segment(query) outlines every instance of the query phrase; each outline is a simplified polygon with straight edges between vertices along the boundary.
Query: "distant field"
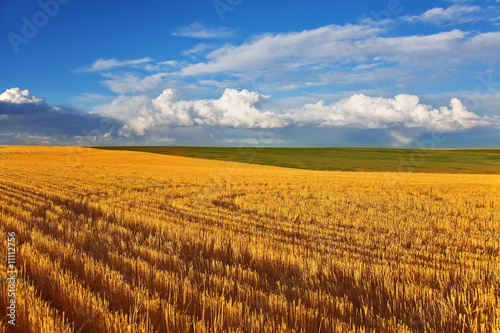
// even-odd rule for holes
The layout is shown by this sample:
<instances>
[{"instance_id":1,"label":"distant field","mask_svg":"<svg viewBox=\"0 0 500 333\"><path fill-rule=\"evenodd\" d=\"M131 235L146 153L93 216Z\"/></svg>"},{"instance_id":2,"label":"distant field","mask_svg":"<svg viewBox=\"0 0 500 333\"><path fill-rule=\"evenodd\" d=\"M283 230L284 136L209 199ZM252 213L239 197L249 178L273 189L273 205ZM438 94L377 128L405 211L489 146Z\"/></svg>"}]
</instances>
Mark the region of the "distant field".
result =
<instances>
[{"instance_id":1,"label":"distant field","mask_svg":"<svg viewBox=\"0 0 500 333\"><path fill-rule=\"evenodd\" d=\"M197 158L258 164L312 170L364 171L414 172L437 173L495 174L500 174L500 149L470 149L436 150L398 149L357 148L247 148L225 147L171 147L149 146L128 146L126 147L95 147L102 149L137 151Z\"/></svg>"},{"instance_id":2,"label":"distant field","mask_svg":"<svg viewBox=\"0 0 500 333\"><path fill-rule=\"evenodd\" d=\"M0 272L15 270L15 330L7 322L8 291L6 279L0 291L0 332L49 333L258 332L289 333L293 332L348 333L368 332L411 333L500 332L500 175L426 174L422 173L322 172L137 152L100 150L77 147L1 147L0 152L0 247L3 253ZM15 247L15 256L7 251Z\"/></svg>"}]
</instances>

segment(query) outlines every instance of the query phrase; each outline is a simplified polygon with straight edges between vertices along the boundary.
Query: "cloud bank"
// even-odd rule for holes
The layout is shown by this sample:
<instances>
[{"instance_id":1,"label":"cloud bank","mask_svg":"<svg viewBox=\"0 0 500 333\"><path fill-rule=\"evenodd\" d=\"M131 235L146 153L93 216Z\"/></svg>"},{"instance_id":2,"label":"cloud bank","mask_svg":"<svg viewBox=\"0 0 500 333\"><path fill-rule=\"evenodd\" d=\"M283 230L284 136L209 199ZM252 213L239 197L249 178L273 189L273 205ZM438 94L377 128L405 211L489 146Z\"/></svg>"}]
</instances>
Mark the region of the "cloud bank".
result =
<instances>
[{"instance_id":1,"label":"cloud bank","mask_svg":"<svg viewBox=\"0 0 500 333\"><path fill-rule=\"evenodd\" d=\"M102 106L98 109L103 115L118 117L126 123L124 128L142 136L148 131L168 128L200 126L208 126L222 128L247 128L264 129L290 127L314 127L337 128L370 129L398 128L419 129L425 132L439 131L446 132L465 131L474 128L495 124L498 120L487 117L480 117L466 108L458 98L452 98L449 105L436 108L420 103L419 97L414 95L400 94L393 98L371 97L361 94L357 94L328 105L322 99L316 103L311 103L283 112L264 108L270 96L246 90L226 89L220 99L183 100L177 91L172 89L166 89L154 99L149 99L145 96L137 96L131 97L121 96L111 103Z\"/></svg>"},{"instance_id":2,"label":"cloud bank","mask_svg":"<svg viewBox=\"0 0 500 333\"><path fill-rule=\"evenodd\" d=\"M205 136L212 138L214 132L226 130L258 133L262 131L282 132L291 135L294 131L303 136L309 132L328 130L348 135L350 131L361 137L370 131L391 133L387 137L403 145L410 144L415 137L427 133L462 133L473 130L499 128L500 117L481 117L467 109L459 99L451 98L449 105L436 107L422 103L417 95L400 94L392 98L374 97L358 94L330 103L320 100L315 103L309 103L284 111L268 107L270 96L247 90L225 89L220 98L185 100L176 89L165 89L161 94L152 98L146 95L128 96L122 94L109 103L96 107L94 114L65 107L49 105L26 90L11 88L0 94L0 143L5 142L23 144L75 144L98 145L104 142L111 144L125 140L132 143L151 138L156 142L176 143L174 135L180 135L186 140L192 140L194 136L200 140ZM223 144L239 142L257 142L261 144L281 144L288 141L286 137L266 138L230 137L221 136L218 141Z\"/></svg>"},{"instance_id":3,"label":"cloud bank","mask_svg":"<svg viewBox=\"0 0 500 333\"><path fill-rule=\"evenodd\" d=\"M493 119L486 117L482 118L466 109L460 100L456 98L451 99L449 107L432 108L432 106L419 103L419 97L414 95L400 94L393 98L369 97L362 94L357 94L328 106L322 101L312 104L307 104L301 109L289 116L298 124L316 125L323 127L347 127L367 129L375 129L395 127L412 128L420 128L426 131L437 131L448 132L468 130L474 127L491 125Z\"/></svg>"}]
</instances>

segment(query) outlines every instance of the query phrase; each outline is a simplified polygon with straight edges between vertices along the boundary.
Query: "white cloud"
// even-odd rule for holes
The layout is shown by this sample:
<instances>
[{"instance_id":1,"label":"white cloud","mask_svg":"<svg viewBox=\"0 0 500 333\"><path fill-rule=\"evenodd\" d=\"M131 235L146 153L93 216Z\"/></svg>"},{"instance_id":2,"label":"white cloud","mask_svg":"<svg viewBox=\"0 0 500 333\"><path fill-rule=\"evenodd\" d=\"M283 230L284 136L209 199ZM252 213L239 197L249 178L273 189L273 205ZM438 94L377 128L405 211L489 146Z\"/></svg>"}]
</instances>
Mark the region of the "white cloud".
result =
<instances>
[{"instance_id":1,"label":"white cloud","mask_svg":"<svg viewBox=\"0 0 500 333\"><path fill-rule=\"evenodd\" d=\"M480 11L482 7L476 6L460 5L456 4L446 8L436 7L428 10L420 15L412 16L408 16L404 17L404 20L409 21L417 21L439 25L443 24L448 22L454 24L458 24L470 22L477 20L478 18L470 14Z\"/></svg>"},{"instance_id":2,"label":"white cloud","mask_svg":"<svg viewBox=\"0 0 500 333\"><path fill-rule=\"evenodd\" d=\"M410 144L413 140L412 138L408 137L404 134L399 132L400 131L391 131L390 134L395 140L396 138L396 143L393 145L397 146L401 145L399 144L406 145Z\"/></svg>"},{"instance_id":3,"label":"white cloud","mask_svg":"<svg viewBox=\"0 0 500 333\"><path fill-rule=\"evenodd\" d=\"M453 96L457 96L463 103L469 111L487 114L491 116L500 116L500 110L498 106L500 105L500 82L495 84L496 85L486 86L479 84L476 87L476 92L466 91L461 91L447 92L435 94L428 94L422 95L422 99L424 99L430 103L435 104L439 104L446 100L450 100Z\"/></svg>"},{"instance_id":4,"label":"white cloud","mask_svg":"<svg viewBox=\"0 0 500 333\"><path fill-rule=\"evenodd\" d=\"M380 63L390 63L391 68L400 68L404 66L424 68L433 68L438 67L447 68L460 65L472 61L495 61L495 55L500 53L499 32L465 32L458 29L427 35L418 35L391 37L381 37L382 29L363 25L351 25L339 26L332 25L310 30L295 32L260 36L238 46L225 45L209 53L205 61L184 66L180 72L183 76L226 73L235 76L246 76L249 81L271 75L281 78L293 72L299 74L294 84L303 81L303 77L315 73L319 75L330 72L334 73L348 66L354 66L377 59L381 59ZM368 72L370 68L357 68Z\"/></svg>"},{"instance_id":5,"label":"white cloud","mask_svg":"<svg viewBox=\"0 0 500 333\"><path fill-rule=\"evenodd\" d=\"M101 58L94 62L91 67L82 69L83 71L90 72L104 71L112 68L119 67L125 67L134 66L147 63L152 61L152 58L148 57L144 58L120 61L115 59L105 59Z\"/></svg>"},{"instance_id":6,"label":"white cloud","mask_svg":"<svg viewBox=\"0 0 500 333\"><path fill-rule=\"evenodd\" d=\"M231 38L235 36L234 32L225 27L213 27L207 28L202 24L197 22L186 26L180 27L179 29L172 33L172 35L176 36L193 38L204 39L220 39Z\"/></svg>"},{"instance_id":7,"label":"white cloud","mask_svg":"<svg viewBox=\"0 0 500 333\"><path fill-rule=\"evenodd\" d=\"M500 31L495 32L488 32L479 34L472 37L464 42L462 49L456 50L464 53L463 57L467 57L470 59L477 59L479 60L484 59L497 62L498 60L498 54L500 54Z\"/></svg>"},{"instance_id":8,"label":"white cloud","mask_svg":"<svg viewBox=\"0 0 500 333\"><path fill-rule=\"evenodd\" d=\"M40 104L44 103L43 99L38 98L32 95L29 90L22 90L17 87L13 88L7 89L4 93L0 94L0 101L12 103L17 104L32 103L36 104Z\"/></svg>"},{"instance_id":9,"label":"white cloud","mask_svg":"<svg viewBox=\"0 0 500 333\"><path fill-rule=\"evenodd\" d=\"M328 104L321 100L291 109L286 113L273 110L260 110L270 97L246 90L226 89L219 99L184 100L180 98L179 93L172 89L165 89L160 95L153 99L143 96L127 97L121 96L111 103L96 109L105 115L115 117L126 122L124 129L143 136L148 131L166 128L202 126L210 126L224 128L278 128L290 126L327 127L333 128L374 129L395 128L418 129L425 132L436 131L449 132L464 131L476 127L493 125L498 127L499 120L495 118L481 117L467 110L459 99L452 98L449 105L437 108L421 103L417 96L401 94L393 98L371 97L361 94L356 94L333 103ZM398 132L393 132L392 136L402 143L408 143L410 139Z\"/></svg>"},{"instance_id":10,"label":"white cloud","mask_svg":"<svg viewBox=\"0 0 500 333\"><path fill-rule=\"evenodd\" d=\"M358 47L360 51L365 54L371 54L384 55L390 58L394 58L409 57L409 59L414 59L418 56L426 56L427 57L439 55L445 55L459 45L459 43L465 39L466 35L463 31L456 29L455 30L442 32L435 34L420 36L391 37L387 38L383 37L375 37L359 43Z\"/></svg>"},{"instance_id":11,"label":"white cloud","mask_svg":"<svg viewBox=\"0 0 500 333\"><path fill-rule=\"evenodd\" d=\"M270 97L246 90L226 89L220 99L187 100L179 100L178 92L171 89L165 89L162 94L151 101L150 105L144 105L136 117L128 120L128 128L141 135L147 130L159 127L198 126L213 126L243 128L266 128L281 127L285 125L276 114L268 111L261 111L257 108Z\"/></svg>"},{"instance_id":12,"label":"white cloud","mask_svg":"<svg viewBox=\"0 0 500 333\"><path fill-rule=\"evenodd\" d=\"M347 127L363 129L388 128L392 127L421 128L431 131L442 131L446 132L466 130L478 126L484 126L492 124L491 118L482 118L467 110L463 105L461 101L455 98L451 99L449 107L441 107L437 109L425 104L420 104L418 96L401 94L393 98L369 97L362 94L357 94L328 106L322 101L312 104L307 104L301 109L296 111L290 115L296 124L313 125L323 127Z\"/></svg>"},{"instance_id":13,"label":"white cloud","mask_svg":"<svg viewBox=\"0 0 500 333\"><path fill-rule=\"evenodd\" d=\"M226 44L218 47L207 43L201 43L184 52L184 60L138 64L151 58L119 61L114 59L97 61L90 67L97 70L130 63L132 67L121 68L117 71L100 72L105 77L102 83L117 94L146 93L158 94L167 86L166 77L170 78L168 83L177 87L188 84L195 85L200 89L239 87L260 91L276 91L295 90L314 85L345 85L362 84L361 90L373 84L382 84L408 90L430 82L437 85L454 80L470 79L470 75L462 69L472 64L479 65L496 63L500 52L500 32L463 31L458 29L431 34L386 37L384 27L365 24L352 25L348 24L343 26L331 25L309 30L256 36L239 45ZM194 84L188 76L200 76Z\"/></svg>"},{"instance_id":14,"label":"white cloud","mask_svg":"<svg viewBox=\"0 0 500 333\"><path fill-rule=\"evenodd\" d=\"M112 102L94 107L94 110L98 113L110 117L126 121L135 117L152 101L148 96L144 95L136 96L127 96L121 95L116 97Z\"/></svg>"},{"instance_id":15,"label":"white cloud","mask_svg":"<svg viewBox=\"0 0 500 333\"><path fill-rule=\"evenodd\" d=\"M245 71L272 66L274 70L280 70L297 69L298 60L318 60L327 58L329 62L336 61L349 56L348 51L349 45L345 44L356 38L365 38L376 33L379 29L366 26L354 25L339 26L331 25L316 29L297 32L260 36L239 46L226 45L214 51L207 55L208 63L200 63L184 67L181 74L188 75L207 74L220 72L245 70Z\"/></svg>"}]
</instances>

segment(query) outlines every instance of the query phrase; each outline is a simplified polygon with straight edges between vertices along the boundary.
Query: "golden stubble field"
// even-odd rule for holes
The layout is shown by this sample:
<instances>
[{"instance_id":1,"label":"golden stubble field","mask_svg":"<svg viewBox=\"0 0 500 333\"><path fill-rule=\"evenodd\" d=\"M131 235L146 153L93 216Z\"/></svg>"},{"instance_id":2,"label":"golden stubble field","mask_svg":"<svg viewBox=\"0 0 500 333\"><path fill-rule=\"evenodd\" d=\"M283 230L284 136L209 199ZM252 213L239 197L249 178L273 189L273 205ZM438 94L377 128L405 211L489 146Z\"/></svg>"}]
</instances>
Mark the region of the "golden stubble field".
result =
<instances>
[{"instance_id":1,"label":"golden stubble field","mask_svg":"<svg viewBox=\"0 0 500 333\"><path fill-rule=\"evenodd\" d=\"M7 272L7 232L16 232L16 327L7 323L6 308L8 300L5 279L0 292L1 325L6 332L35 332L491 332L500 329L500 176L482 175L407 174L307 171L132 152L106 151L73 147L1 147L0 152L0 220L2 257L0 271Z\"/></svg>"}]
</instances>

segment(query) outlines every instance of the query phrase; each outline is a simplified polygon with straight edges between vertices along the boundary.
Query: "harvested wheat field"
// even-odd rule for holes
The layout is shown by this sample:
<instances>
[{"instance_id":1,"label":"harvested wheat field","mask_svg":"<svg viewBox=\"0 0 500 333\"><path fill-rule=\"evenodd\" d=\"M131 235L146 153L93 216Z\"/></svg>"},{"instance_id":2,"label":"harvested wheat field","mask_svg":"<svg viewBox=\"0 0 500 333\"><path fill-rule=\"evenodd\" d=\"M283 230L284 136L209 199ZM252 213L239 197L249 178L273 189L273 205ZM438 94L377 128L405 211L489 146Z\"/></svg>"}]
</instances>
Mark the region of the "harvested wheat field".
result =
<instances>
[{"instance_id":1,"label":"harvested wheat field","mask_svg":"<svg viewBox=\"0 0 500 333\"><path fill-rule=\"evenodd\" d=\"M60 147L1 147L0 152L0 225L2 233L2 256L7 257L8 233L15 233L16 251L16 329L20 332L491 332L500 330L500 175L418 174L310 171L143 153ZM7 324L8 283L3 279L0 302L2 328L7 332L12 325ZM0 260L1 273L8 272L7 259Z\"/></svg>"}]
</instances>

